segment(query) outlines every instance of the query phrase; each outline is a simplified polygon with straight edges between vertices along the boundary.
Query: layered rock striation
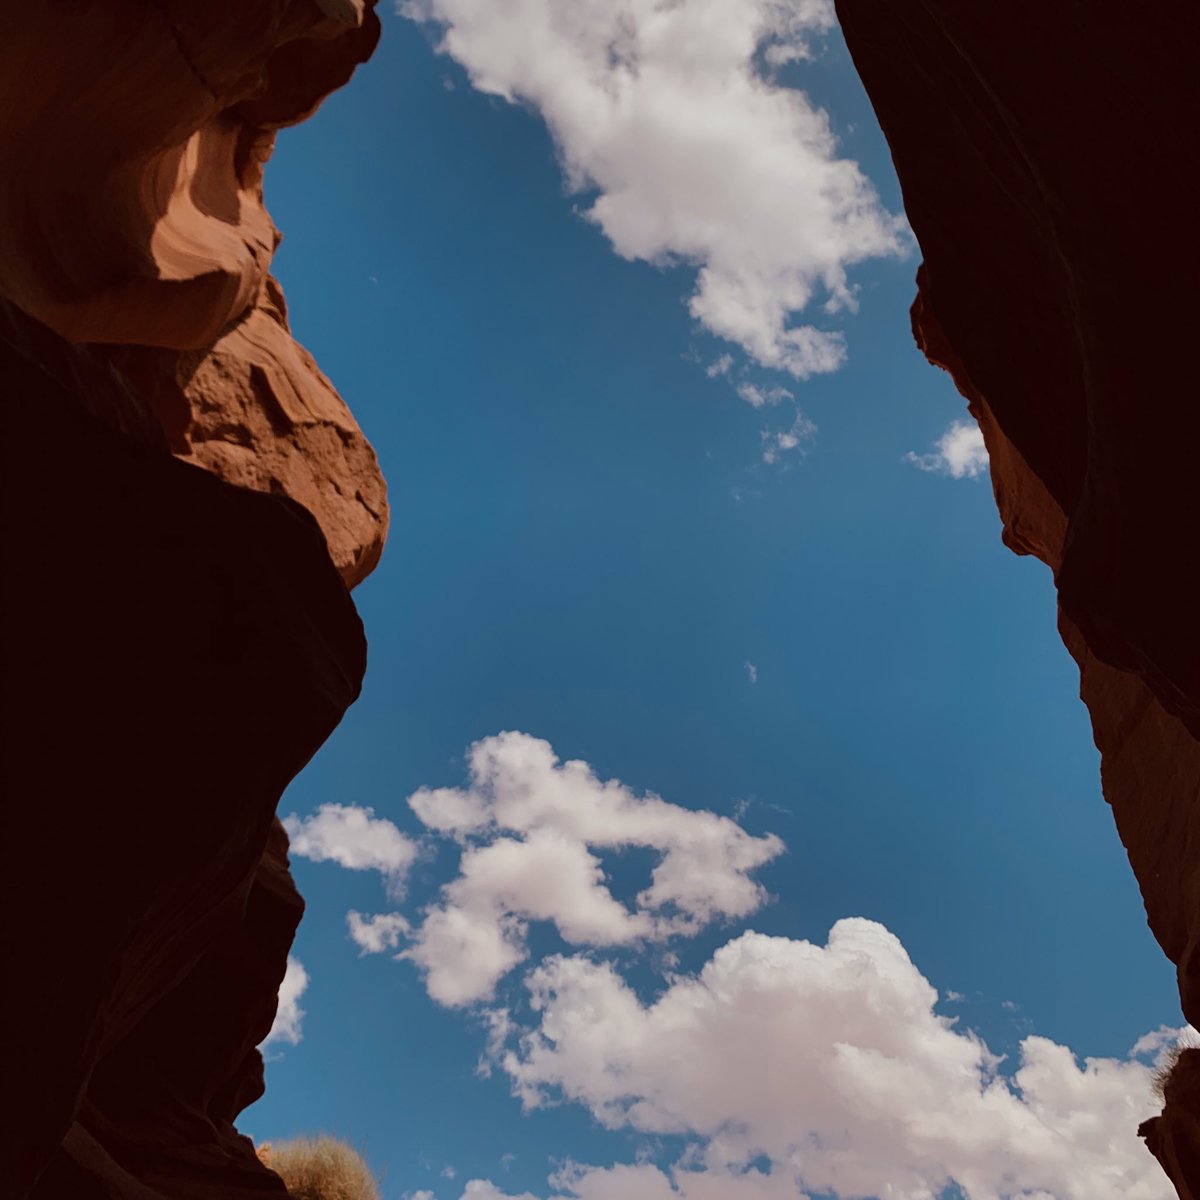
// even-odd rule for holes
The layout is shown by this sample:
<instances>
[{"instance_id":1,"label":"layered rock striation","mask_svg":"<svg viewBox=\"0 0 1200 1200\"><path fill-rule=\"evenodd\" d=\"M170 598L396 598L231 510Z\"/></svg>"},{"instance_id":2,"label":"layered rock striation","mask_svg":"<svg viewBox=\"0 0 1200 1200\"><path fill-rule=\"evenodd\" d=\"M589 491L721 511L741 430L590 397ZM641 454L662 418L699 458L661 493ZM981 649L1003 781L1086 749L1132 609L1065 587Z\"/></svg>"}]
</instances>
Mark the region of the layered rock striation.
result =
<instances>
[{"instance_id":1,"label":"layered rock striation","mask_svg":"<svg viewBox=\"0 0 1200 1200\"><path fill-rule=\"evenodd\" d=\"M1055 571L1063 639L1077 662L1102 761L1104 791L1142 891L1151 930L1178 971L1183 1013L1200 1027L1200 639L1192 549L1200 513L1193 461L1200 438L1200 410L1192 399L1190 288L1197 257L1184 131L1195 119L1200 79L1191 61L1200 16L1194 6L1172 0L1134 15L1114 4L965 4L955 0L836 0L847 43L891 147L909 218L924 255L912 317L916 340L931 361L949 370L983 431L1006 542L1016 553L1037 555ZM1191 1088L1167 1089L1165 1114L1143 1130L1183 1197L1200 1196L1200 1111Z\"/></svg>"},{"instance_id":2,"label":"layered rock striation","mask_svg":"<svg viewBox=\"0 0 1200 1200\"><path fill-rule=\"evenodd\" d=\"M197 6L176 0L49 0L44 4L0 3L0 396L4 408L3 843L8 853L0 887L0 1195L18 1200L155 1200L288 1194L233 1123L264 1086L258 1045L269 1030L302 902L287 871L286 836L273 814L280 795L356 699L366 663L362 628L347 590L375 566L387 531L386 491L372 450L336 391L290 334L282 293L268 271L278 236L262 203L262 171L277 129L304 118L371 53L380 30L371 5L360 0L250 0Z\"/></svg>"}]
</instances>

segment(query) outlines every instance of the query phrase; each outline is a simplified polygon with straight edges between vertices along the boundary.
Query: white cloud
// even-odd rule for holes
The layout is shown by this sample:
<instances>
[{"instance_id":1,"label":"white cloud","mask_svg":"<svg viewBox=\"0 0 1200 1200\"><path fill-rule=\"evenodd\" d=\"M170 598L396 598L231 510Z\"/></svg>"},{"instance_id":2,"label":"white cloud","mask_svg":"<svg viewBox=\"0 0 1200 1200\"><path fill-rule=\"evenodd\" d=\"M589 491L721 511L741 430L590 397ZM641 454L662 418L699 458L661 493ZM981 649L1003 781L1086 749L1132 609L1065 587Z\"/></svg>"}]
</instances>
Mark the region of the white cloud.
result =
<instances>
[{"instance_id":1,"label":"white cloud","mask_svg":"<svg viewBox=\"0 0 1200 1200\"><path fill-rule=\"evenodd\" d=\"M777 1171L677 1168L667 1172L650 1164L619 1164L606 1168L572 1166L555 1174L550 1181L556 1192L560 1191L574 1200L809 1200L798 1188L791 1173Z\"/></svg>"},{"instance_id":2,"label":"white cloud","mask_svg":"<svg viewBox=\"0 0 1200 1200\"><path fill-rule=\"evenodd\" d=\"M431 1191L427 1189L421 1189L414 1192L405 1192L403 1195L403 1200L436 1200L435 1194Z\"/></svg>"},{"instance_id":3,"label":"white cloud","mask_svg":"<svg viewBox=\"0 0 1200 1200\"><path fill-rule=\"evenodd\" d=\"M723 377L728 375L733 365L733 359L730 354L724 353L706 367L705 372L709 378Z\"/></svg>"},{"instance_id":4,"label":"white cloud","mask_svg":"<svg viewBox=\"0 0 1200 1200\"><path fill-rule=\"evenodd\" d=\"M1129 1052L1131 1057L1151 1057L1157 1065L1177 1046L1200 1046L1200 1035L1190 1024L1177 1028L1162 1025L1158 1029L1145 1034L1137 1040Z\"/></svg>"},{"instance_id":5,"label":"white cloud","mask_svg":"<svg viewBox=\"0 0 1200 1200\"><path fill-rule=\"evenodd\" d=\"M278 1006L275 1018L269 1033L261 1044L263 1048L276 1043L298 1044L302 1037L301 1029L304 1011L299 1004L300 998L308 986L309 978L305 969L297 959L288 954L284 978L280 985Z\"/></svg>"},{"instance_id":6,"label":"white cloud","mask_svg":"<svg viewBox=\"0 0 1200 1200\"><path fill-rule=\"evenodd\" d=\"M956 479L978 477L987 469L989 460L982 433L975 421L954 421L937 441L932 452L920 455L910 451L904 458L922 470L944 474Z\"/></svg>"},{"instance_id":7,"label":"white cloud","mask_svg":"<svg viewBox=\"0 0 1200 1200\"><path fill-rule=\"evenodd\" d=\"M747 931L722 945L698 973L682 975L661 939L696 932L713 919L749 916L766 898L750 874L783 850L778 838L754 838L726 817L686 809L597 776L587 762L558 760L548 742L510 731L472 745L465 787L418 790L408 800L423 825L461 846L459 869L414 931L400 913L348 914L350 934L365 953L397 949L423 969L431 997L445 1005L474 1005L488 1033L479 1073L504 1072L524 1106L579 1103L607 1128L687 1141L676 1162L562 1166L546 1183L552 1200L805 1200L806 1196L938 1200L955 1183L966 1200L1171 1200L1171 1186L1135 1134L1139 1122L1156 1111L1152 1064L1195 1031L1161 1028L1138 1039L1127 1058L1077 1058L1069 1048L1038 1036L1024 1037L1013 1071L976 1036L936 1010L940 997L885 926L858 917L837 922L824 945ZM644 960L666 972L662 992L648 1001L632 989L612 963L580 954L549 955L525 974L529 1006L482 1005L500 978L527 958L526 930L532 921L550 922L568 943L601 948L660 942ZM614 897L595 851L645 847L658 854L647 885L629 904ZM291 958L271 1039L298 1042L306 974ZM461 1200L537 1200L529 1192L513 1197L487 1179L467 1182ZM358 867L358 854L326 855ZM341 840L315 836L322 852Z\"/></svg>"},{"instance_id":8,"label":"white cloud","mask_svg":"<svg viewBox=\"0 0 1200 1200\"><path fill-rule=\"evenodd\" d=\"M350 936L360 948L362 954L378 954L397 947L402 937L410 932L410 922L400 913L389 913L366 915L352 910L347 913L347 923Z\"/></svg>"},{"instance_id":9,"label":"white cloud","mask_svg":"<svg viewBox=\"0 0 1200 1200\"><path fill-rule=\"evenodd\" d=\"M814 437L817 430L816 424L798 410L791 426L785 430L779 431L762 430L761 437L763 447L762 461L769 465L779 462L784 454L796 451L803 453L805 445Z\"/></svg>"},{"instance_id":10,"label":"white cloud","mask_svg":"<svg viewBox=\"0 0 1200 1200\"><path fill-rule=\"evenodd\" d=\"M476 1179L466 1183L462 1196L462 1200L538 1200L531 1193L511 1194L503 1192L490 1181Z\"/></svg>"},{"instance_id":11,"label":"white cloud","mask_svg":"<svg viewBox=\"0 0 1200 1200\"><path fill-rule=\"evenodd\" d=\"M748 660L744 662L744 668L751 684L757 684L758 680L758 667Z\"/></svg>"},{"instance_id":12,"label":"white cloud","mask_svg":"<svg viewBox=\"0 0 1200 1200\"><path fill-rule=\"evenodd\" d=\"M826 946L748 932L722 946L697 976L676 977L654 1002L645 1005L610 965L577 956L548 957L526 977L538 1025L511 1039L498 1060L527 1106L567 1099L585 1105L604 1126L703 1139L696 1171L676 1170L673 1191L666 1176L646 1166L579 1174L572 1186L583 1200L798 1196L802 1190L848 1197L885 1196L895 1200L935 1200L953 1179L971 1200L1168 1200L1172 1189L1135 1134L1138 1122L1155 1110L1150 1066L1132 1059L1087 1059L1081 1066L1068 1048L1036 1036L1022 1041L1019 1068L1009 1080L983 1042L933 1010L938 997L891 932L870 920L848 919L835 924ZM771 1163L769 1175L748 1170L762 1155Z\"/></svg>"},{"instance_id":13,"label":"white cloud","mask_svg":"<svg viewBox=\"0 0 1200 1200\"><path fill-rule=\"evenodd\" d=\"M428 828L464 842L458 875L443 888L440 902L428 908L405 956L423 969L430 995L441 1004L462 1005L488 998L498 980L526 957L525 936L529 921L551 922L566 941L575 945L618 946L694 932L713 919L746 917L765 901L765 891L749 874L782 852L782 843L774 836L752 837L728 817L685 809L651 794L640 796L616 780L600 781L584 761L560 762L548 743L520 732L507 732L478 741L470 750L468 787L418 790L408 802ZM614 898L594 850L643 847L659 853L648 884L630 907Z\"/></svg>"},{"instance_id":14,"label":"white cloud","mask_svg":"<svg viewBox=\"0 0 1200 1200\"><path fill-rule=\"evenodd\" d=\"M780 386L761 386L747 382L739 385L736 390L739 397L755 408L778 405L781 401L794 399L793 393L787 389Z\"/></svg>"},{"instance_id":15,"label":"white cloud","mask_svg":"<svg viewBox=\"0 0 1200 1200\"><path fill-rule=\"evenodd\" d=\"M588 197L583 214L603 231L620 257L656 263L685 262L698 271L689 312L712 333L741 347L756 362L801 378L838 369L845 357L844 339L838 331L794 322L817 299L827 315L856 306L846 270L870 258L903 253L907 242L903 219L886 213L873 187L855 162L840 156L827 114L800 91L777 84L774 68L813 57L813 44L836 24L832 0L616 0L512 0L500 6L472 0L401 0L400 13L442 28L441 50L463 65L478 90L528 105L542 115L554 139L569 188Z\"/></svg>"},{"instance_id":16,"label":"white cloud","mask_svg":"<svg viewBox=\"0 0 1200 1200\"><path fill-rule=\"evenodd\" d=\"M316 861L333 861L350 870L377 870L384 876L391 894L402 895L406 873L418 854L416 843L405 835L389 820L375 817L373 808L327 803L320 806L316 813L302 820L294 813L283 819L283 823L291 840L291 853Z\"/></svg>"},{"instance_id":17,"label":"white cloud","mask_svg":"<svg viewBox=\"0 0 1200 1200\"><path fill-rule=\"evenodd\" d=\"M527 927L524 923L498 912L485 902L477 912L463 906L458 895L448 893L442 906L429 909L417 933L414 945L401 955L423 969L427 991L434 1000L445 1006L457 1007L490 997L498 981L525 958L524 938Z\"/></svg>"}]
</instances>

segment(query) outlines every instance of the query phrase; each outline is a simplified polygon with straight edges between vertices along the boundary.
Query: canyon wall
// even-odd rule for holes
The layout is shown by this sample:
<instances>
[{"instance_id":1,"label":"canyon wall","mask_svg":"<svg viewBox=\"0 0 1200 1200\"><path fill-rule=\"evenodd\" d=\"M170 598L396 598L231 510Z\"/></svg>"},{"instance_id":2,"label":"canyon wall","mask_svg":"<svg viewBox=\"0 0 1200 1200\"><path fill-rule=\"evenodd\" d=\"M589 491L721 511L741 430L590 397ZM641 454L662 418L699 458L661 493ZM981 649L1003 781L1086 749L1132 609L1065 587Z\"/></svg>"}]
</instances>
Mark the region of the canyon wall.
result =
<instances>
[{"instance_id":1,"label":"canyon wall","mask_svg":"<svg viewBox=\"0 0 1200 1200\"><path fill-rule=\"evenodd\" d=\"M268 272L278 235L262 202L262 173L277 129L304 118L373 51L380 25L364 0L50 0L36 4L0 0L0 396L4 405L3 842L6 852L0 900L0 1192L8 1200L173 1200L288 1195L233 1123L264 1086L259 1044L268 1032L302 903L288 873L286 836L273 813L283 789L328 736L357 695L366 663L362 629L348 591L377 563L388 527L385 488L372 450L336 391L290 334L281 290Z\"/></svg>"},{"instance_id":2,"label":"canyon wall","mask_svg":"<svg viewBox=\"0 0 1200 1200\"><path fill-rule=\"evenodd\" d=\"M385 489L372 450L336 391L290 334L284 297L269 271L278 236L262 201L262 175L276 131L305 117L372 52L380 26L365 0L0 0L0 396L4 405L3 842L7 852L0 897L0 1194L19 1200L169 1200L287 1195L233 1122L263 1088L260 1054L302 903L287 872L286 838L273 815L278 797L356 698L366 662L362 631L348 592L377 562L388 527ZM920 348L951 373L984 431L1006 543L1055 570L1064 640L1077 661L1103 762L1103 784L1160 944L1178 969L1183 1014L1200 1026L1200 626L1193 617L1192 535L1200 502L1192 471L1200 414L1191 394L1189 296L1195 256L1184 122L1196 112L1196 9L1173 0L1135 12L1109 3L837 0L845 35L891 146L924 261L912 320ZM1184 1198L1200 1198L1200 1100L1182 1075L1143 1132Z\"/></svg>"},{"instance_id":3,"label":"canyon wall","mask_svg":"<svg viewBox=\"0 0 1200 1200\"><path fill-rule=\"evenodd\" d=\"M1190 355L1196 253L1190 159L1200 77L1193 60L1200 13L1177 0L1136 10L1110 3L964 3L960 0L836 0L847 43L888 140L923 258L912 316L916 341L931 361L949 371L983 430L1006 543L1018 554L1034 554L1051 566L1058 589L1062 638L1076 660L1102 761L1103 786L1144 898L1150 929L1177 969L1183 1014L1200 1028L1200 633L1192 556L1200 509L1194 462L1200 431ZM1200 1197L1200 1104L1192 1087L1168 1087L1164 1112L1141 1129L1184 1198Z\"/></svg>"}]
</instances>

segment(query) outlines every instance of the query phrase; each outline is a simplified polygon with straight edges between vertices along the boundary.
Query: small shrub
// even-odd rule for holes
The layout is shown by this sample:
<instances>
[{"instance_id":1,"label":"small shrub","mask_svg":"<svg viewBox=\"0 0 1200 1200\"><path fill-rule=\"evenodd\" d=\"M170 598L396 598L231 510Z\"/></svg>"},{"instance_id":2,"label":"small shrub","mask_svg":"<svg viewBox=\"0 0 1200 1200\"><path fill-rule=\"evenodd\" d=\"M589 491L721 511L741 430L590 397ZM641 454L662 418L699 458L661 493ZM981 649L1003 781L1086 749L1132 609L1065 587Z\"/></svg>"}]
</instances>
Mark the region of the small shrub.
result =
<instances>
[{"instance_id":1,"label":"small shrub","mask_svg":"<svg viewBox=\"0 0 1200 1200\"><path fill-rule=\"evenodd\" d=\"M345 1142L328 1135L269 1144L260 1148L259 1157L282 1178L295 1200L379 1200L379 1192L373 1176L361 1155Z\"/></svg>"}]
</instances>

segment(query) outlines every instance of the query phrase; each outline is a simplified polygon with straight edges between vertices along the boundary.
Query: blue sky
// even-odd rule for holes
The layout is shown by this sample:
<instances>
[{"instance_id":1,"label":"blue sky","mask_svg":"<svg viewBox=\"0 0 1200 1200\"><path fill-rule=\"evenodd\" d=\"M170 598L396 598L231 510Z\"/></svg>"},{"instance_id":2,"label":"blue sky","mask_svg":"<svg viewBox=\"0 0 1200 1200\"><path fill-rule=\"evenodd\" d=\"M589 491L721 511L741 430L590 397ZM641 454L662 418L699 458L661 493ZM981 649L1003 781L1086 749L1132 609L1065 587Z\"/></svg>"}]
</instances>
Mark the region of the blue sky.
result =
<instances>
[{"instance_id":1,"label":"blue sky","mask_svg":"<svg viewBox=\"0 0 1200 1200\"><path fill-rule=\"evenodd\" d=\"M365 694L280 804L311 847L292 867L309 906L293 952L308 976L293 1034L269 1045L268 1093L242 1120L258 1140L333 1130L364 1148L389 1200L572 1196L586 1200L879 1194L1167 1197L1132 1128L1150 1111L1148 1054L1127 1058L1142 1034L1180 1024L1172 972L1146 930L1139 896L1104 802L1076 673L1055 632L1055 597L1047 568L1007 552L970 425L936 453L966 405L914 347L907 322L918 255L897 222L901 200L885 144L822 0L687 0L668 41L695 74L701 128L708 81L725 71L731 162L717 141L708 187L731 181L722 202L692 211L671 159L673 80L656 84L651 4L628 0L618 45L595 3L520 0L499 31L466 0L431 0L404 16L386 10L380 51L309 123L283 133L267 178L267 203L286 237L276 261L296 332L337 385L378 450L391 492L392 529L382 565L355 593L371 642ZM604 128L560 86L571 44L608 40L606 64L642 54L643 108ZM847 244L812 267L806 179L837 162L856 162L879 196L834 230ZM421 925L430 906L473 914L520 961L488 983L484 950L447 965ZM827 113L838 145L753 142L790 87ZM526 782L468 789L468 748L505 730L528 736L484 744ZM480 882L497 849L456 893L460 854L520 844L508 884ZM558 855L599 863L607 881L582 896L552 889ZM476 816L439 832L407 803L422 788L452 788L425 812L460 804ZM728 1071L775 1047L784 1070L742 1096ZM698 895L636 899L669 855ZM346 927L348 911L404 917L374 929L384 953L362 953ZM796 198L737 176L747 162L796 171ZM720 22L752 37L742 64L709 65L706 50L737 43ZM830 260L844 266L857 303L827 311ZM541 816L490 818L524 788L546 800ZM455 1007L429 997L435 977L485 989ZM574 835L574 813L592 803L610 840ZM699 1018L689 1032L649 1005L665 993ZM592 769L567 785L537 740ZM989 1150L928 1126L1000 1129ZM891 1127L885 1113L921 1111L927 1133ZM806 323L845 339L839 343L786 338ZM645 145L639 112L671 116ZM744 994L767 962L770 993ZM557 1020L558 1041L528 1041ZM530 61L500 43L541 47ZM676 807L651 815L646 792ZM792 303L817 273L808 305Z\"/></svg>"}]
</instances>

